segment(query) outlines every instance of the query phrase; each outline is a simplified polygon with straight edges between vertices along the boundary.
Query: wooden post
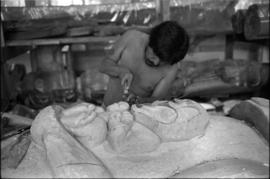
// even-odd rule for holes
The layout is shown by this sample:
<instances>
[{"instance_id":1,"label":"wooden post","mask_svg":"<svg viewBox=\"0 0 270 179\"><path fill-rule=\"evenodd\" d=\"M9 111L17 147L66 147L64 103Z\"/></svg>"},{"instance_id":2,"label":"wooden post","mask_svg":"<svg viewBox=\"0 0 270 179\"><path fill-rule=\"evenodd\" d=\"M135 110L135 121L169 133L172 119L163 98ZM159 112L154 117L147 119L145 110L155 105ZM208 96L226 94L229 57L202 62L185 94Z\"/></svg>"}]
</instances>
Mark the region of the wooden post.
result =
<instances>
[{"instance_id":1,"label":"wooden post","mask_svg":"<svg viewBox=\"0 0 270 179\"><path fill-rule=\"evenodd\" d=\"M37 59L38 61L37 57L38 59L37 54L37 50L35 49L37 49L34 45L30 51L30 59L32 72L36 72L37 70Z\"/></svg>"},{"instance_id":2,"label":"wooden post","mask_svg":"<svg viewBox=\"0 0 270 179\"><path fill-rule=\"evenodd\" d=\"M249 55L249 59L252 61L259 61L259 56L260 46L257 44L251 44L250 47L249 53L250 51Z\"/></svg>"},{"instance_id":3,"label":"wooden post","mask_svg":"<svg viewBox=\"0 0 270 179\"><path fill-rule=\"evenodd\" d=\"M2 23L2 19L0 25L1 23L1 30L0 28L1 32L1 64L5 62L6 60L6 49L4 35Z\"/></svg>"},{"instance_id":4,"label":"wooden post","mask_svg":"<svg viewBox=\"0 0 270 179\"><path fill-rule=\"evenodd\" d=\"M1 29L1 61L0 59L1 77L0 79L1 85L0 84L1 89L1 93L0 108L1 112L4 112L7 108L9 103L10 95L11 94L10 91L8 76L8 67L6 63L6 50L4 38L4 35L2 23L2 16L1 18L1 23L0 21Z\"/></svg>"},{"instance_id":5,"label":"wooden post","mask_svg":"<svg viewBox=\"0 0 270 179\"><path fill-rule=\"evenodd\" d=\"M165 21L170 20L170 0L156 0L157 7L156 11L157 9L157 15L159 22L161 22Z\"/></svg>"},{"instance_id":6,"label":"wooden post","mask_svg":"<svg viewBox=\"0 0 270 179\"><path fill-rule=\"evenodd\" d=\"M1 32L1 47L2 49L5 45L4 35L3 31L2 20L1 21L1 30L0 28ZM2 18L1 17L1 19L2 19Z\"/></svg>"},{"instance_id":7,"label":"wooden post","mask_svg":"<svg viewBox=\"0 0 270 179\"><path fill-rule=\"evenodd\" d=\"M234 43L234 39L233 35L229 34L230 35L226 35L225 48L225 60L232 59L233 59L233 55Z\"/></svg>"}]
</instances>

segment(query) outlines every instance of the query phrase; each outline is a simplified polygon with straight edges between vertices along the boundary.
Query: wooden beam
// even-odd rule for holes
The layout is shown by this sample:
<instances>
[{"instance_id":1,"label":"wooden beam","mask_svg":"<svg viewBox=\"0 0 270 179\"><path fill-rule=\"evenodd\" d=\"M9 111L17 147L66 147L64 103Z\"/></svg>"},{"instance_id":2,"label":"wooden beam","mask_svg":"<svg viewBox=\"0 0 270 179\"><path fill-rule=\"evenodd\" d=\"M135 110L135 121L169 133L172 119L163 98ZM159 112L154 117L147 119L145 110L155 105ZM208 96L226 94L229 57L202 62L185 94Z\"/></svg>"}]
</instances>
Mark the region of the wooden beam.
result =
<instances>
[{"instance_id":1,"label":"wooden beam","mask_svg":"<svg viewBox=\"0 0 270 179\"><path fill-rule=\"evenodd\" d=\"M86 43L97 43L104 42L104 43L108 42L112 42L116 41L119 37L120 36L109 36L107 37L87 37L69 38L60 38L42 39L24 40L16 40L8 41L6 42L6 46L28 46L45 45L52 45L67 44Z\"/></svg>"}]
</instances>

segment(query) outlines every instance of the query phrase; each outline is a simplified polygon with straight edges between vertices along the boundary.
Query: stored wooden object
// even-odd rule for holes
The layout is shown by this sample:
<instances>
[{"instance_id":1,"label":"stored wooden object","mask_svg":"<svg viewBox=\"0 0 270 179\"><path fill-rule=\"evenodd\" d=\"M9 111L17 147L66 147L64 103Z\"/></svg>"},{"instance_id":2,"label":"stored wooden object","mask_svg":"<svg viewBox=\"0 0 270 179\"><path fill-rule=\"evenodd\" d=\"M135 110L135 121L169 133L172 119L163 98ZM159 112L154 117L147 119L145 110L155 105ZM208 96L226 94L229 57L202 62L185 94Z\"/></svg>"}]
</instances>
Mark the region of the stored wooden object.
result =
<instances>
[{"instance_id":1,"label":"stored wooden object","mask_svg":"<svg viewBox=\"0 0 270 179\"><path fill-rule=\"evenodd\" d=\"M244 27L244 32L245 38L249 40L262 39L269 39L269 4L259 4L261 5L254 4L248 8L247 13L245 18Z\"/></svg>"},{"instance_id":2,"label":"stored wooden object","mask_svg":"<svg viewBox=\"0 0 270 179\"><path fill-rule=\"evenodd\" d=\"M242 34L244 31L244 24L246 12L246 10L241 10L241 9L239 10L233 15L231 20L232 22L233 31L237 34Z\"/></svg>"}]
</instances>

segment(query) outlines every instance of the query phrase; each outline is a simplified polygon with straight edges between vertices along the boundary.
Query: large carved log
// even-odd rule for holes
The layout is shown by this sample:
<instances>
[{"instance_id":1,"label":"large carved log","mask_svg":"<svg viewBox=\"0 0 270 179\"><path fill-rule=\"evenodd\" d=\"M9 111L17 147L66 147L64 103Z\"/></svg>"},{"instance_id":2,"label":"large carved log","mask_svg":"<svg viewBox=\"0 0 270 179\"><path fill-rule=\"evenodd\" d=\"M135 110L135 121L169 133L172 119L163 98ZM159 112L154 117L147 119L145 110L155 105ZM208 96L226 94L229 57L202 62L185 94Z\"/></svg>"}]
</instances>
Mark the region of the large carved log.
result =
<instances>
[{"instance_id":1,"label":"large carved log","mask_svg":"<svg viewBox=\"0 0 270 179\"><path fill-rule=\"evenodd\" d=\"M133 112L134 110L135 120L142 124L156 133L160 137L162 141L166 142L171 141L176 141L187 140L192 138L196 136L203 135L208 124L208 115L206 111L198 104L190 100L176 100L176 102L165 102L164 105L153 105L153 104L149 106L145 105L141 107L133 106L132 107Z\"/></svg>"},{"instance_id":2,"label":"large carved log","mask_svg":"<svg viewBox=\"0 0 270 179\"><path fill-rule=\"evenodd\" d=\"M161 142L159 137L152 131L143 125L139 123L134 120L134 116L128 111L128 104L121 102L119 103L113 104L110 106L108 106L109 111L108 122L108 141L113 150L120 154L141 154L153 151L157 149Z\"/></svg>"}]
</instances>

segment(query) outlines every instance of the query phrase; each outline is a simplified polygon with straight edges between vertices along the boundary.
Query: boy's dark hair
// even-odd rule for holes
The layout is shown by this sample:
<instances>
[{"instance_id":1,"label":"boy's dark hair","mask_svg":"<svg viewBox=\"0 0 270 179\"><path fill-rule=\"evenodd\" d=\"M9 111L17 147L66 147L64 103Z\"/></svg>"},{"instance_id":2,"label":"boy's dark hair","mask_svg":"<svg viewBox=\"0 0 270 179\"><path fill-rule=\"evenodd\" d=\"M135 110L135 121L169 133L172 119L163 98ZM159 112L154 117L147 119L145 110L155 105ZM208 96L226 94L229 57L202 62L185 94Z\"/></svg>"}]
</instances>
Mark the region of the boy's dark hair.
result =
<instances>
[{"instance_id":1,"label":"boy's dark hair","mask_svg":"<svg viewBox=\"0 0 270 179\"><path fill-rule=\"evenodd\" d=\"M180 26L177 22L173 21L166 21L162 23L153 28L150 33L149 42L149 46L152 48L154 53L159 57L161 61L167 62L170 64L174 64L183 59L185 56L188 50L189 46L189 37L187 33L184 28Z\"/></svg>"}]
</instances>

